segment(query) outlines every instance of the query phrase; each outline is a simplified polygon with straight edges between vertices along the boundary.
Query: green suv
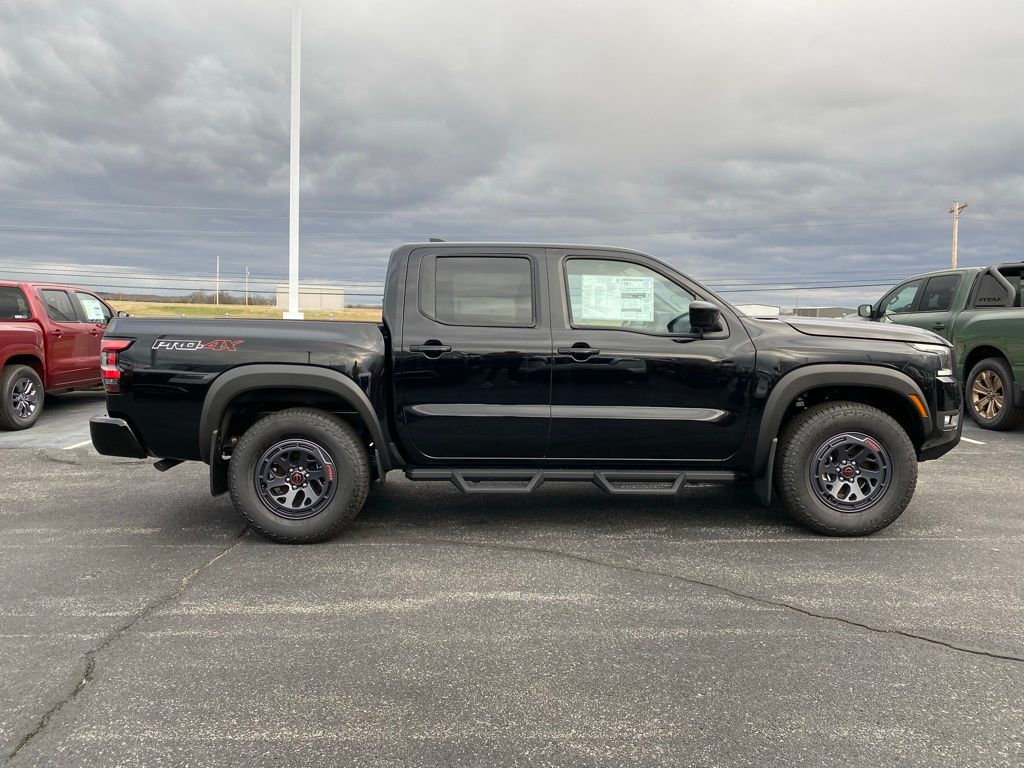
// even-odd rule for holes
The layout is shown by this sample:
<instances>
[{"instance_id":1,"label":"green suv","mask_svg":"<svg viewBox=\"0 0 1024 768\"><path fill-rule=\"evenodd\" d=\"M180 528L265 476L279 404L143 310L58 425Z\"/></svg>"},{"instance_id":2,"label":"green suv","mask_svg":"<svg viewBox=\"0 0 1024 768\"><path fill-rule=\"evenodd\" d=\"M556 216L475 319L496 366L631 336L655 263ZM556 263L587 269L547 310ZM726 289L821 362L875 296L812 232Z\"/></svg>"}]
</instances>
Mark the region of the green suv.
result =
<instances>
[{"instance_id":1,"label":"green suv","mask_svg":"<svg viewBox=\"0 0 1024 768\"><path fill-rule=\"evenodd\" d=\"M1024 423L1024 309L1022 305L1022 279L1024 263L939 271L915 276L896 286L873 305L860 305L858 315L871 320L909 325L933 331L955 344L958 378L965 386L965 406L972 419L983 428L997 430L1011 429Z\"/></svg>"}]
</instances>

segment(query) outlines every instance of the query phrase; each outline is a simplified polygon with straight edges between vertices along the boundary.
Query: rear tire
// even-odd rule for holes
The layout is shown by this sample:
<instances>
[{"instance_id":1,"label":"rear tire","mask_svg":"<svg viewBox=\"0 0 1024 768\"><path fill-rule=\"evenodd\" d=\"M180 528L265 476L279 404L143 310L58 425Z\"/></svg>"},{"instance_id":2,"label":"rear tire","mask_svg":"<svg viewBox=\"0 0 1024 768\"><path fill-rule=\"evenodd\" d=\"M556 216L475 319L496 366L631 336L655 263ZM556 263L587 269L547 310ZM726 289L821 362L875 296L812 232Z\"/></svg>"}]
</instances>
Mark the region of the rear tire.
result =
<instances>
[{"instance_id":1,"label":"rear tire","mask_svg":"<svg viewBox=\"0 0 1024 768\"><path fill-rule=\"evenodd\" d=\"M786 425L780 436L775 471L778 492L788 513L802 524L824 534L839 536L856 536L869 534L885 528L900 516L912 498L916 485L918 467L915 448L907 434L895 420L880 410L857 402L835 402L814 406L799 414Z\"/></svg>"},{"instance_id":2,"label":"rear tire","mask_svg":"<svg viewBox=\"0 0 1024 768\"><path fill-rule=\"evenodd\" d=\"M333 536L352 520L362 508L368 493L370 478L369 462L364 446L351 426L339 418L315 409L295 408L273 413L259 421L243 434L232 454L228 472L230 494L235 507L254 529L266 537L282 543L308 543L322 541Z\"/></svg>"},{"instance_id":3,"label":"rear tire","mask_svg":"<svg viewBox=\"0 0 1024 768\"><path fill-rule=\"evenodd\" d=\"M0 380L0 428L8 430L20 430L29 428L37 421L43 409L44 394L42 380L33 368L23 365L11 365L4 368Z\"/></svg>"},{"instance_id":4,"label":"rear tire","mask_svg":"<svg viewBox=\"0 0 1024 768\"><path fill-rule=\"evenodd\" d=\"M974 422L984 429L1001 431L1013 429L1024 424L1024 408L1013 406L1014 379L1010 367L1003 359L994 357L982 360L973 367L968 375L965 387L965 399L966 409Z\"/></svg>"}]
</instances>

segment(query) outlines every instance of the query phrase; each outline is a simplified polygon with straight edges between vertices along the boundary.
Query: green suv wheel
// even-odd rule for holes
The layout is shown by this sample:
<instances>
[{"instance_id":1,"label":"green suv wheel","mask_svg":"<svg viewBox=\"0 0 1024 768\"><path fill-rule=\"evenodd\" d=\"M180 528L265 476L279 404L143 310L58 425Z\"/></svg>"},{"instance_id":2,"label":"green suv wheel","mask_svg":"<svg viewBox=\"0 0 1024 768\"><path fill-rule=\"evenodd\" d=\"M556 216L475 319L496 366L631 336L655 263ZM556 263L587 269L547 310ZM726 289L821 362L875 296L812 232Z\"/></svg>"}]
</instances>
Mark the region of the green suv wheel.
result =
<instances>
[{"instance_id":1,"label":"green suv wheel","mask_svg":"<svg viewBox=\"0 0 1024 768\"><path fill-rule=\"evenodd\" d=\"M965 400L966 410L974 421L984 429L995 430L1009 430L1024 424L1024 409L1013 405L1013 396L1014 382L1012 372L1008 364L1000 358L987 358L976 364L968 375L965 388Z\"/></svg>"}]
</instances>

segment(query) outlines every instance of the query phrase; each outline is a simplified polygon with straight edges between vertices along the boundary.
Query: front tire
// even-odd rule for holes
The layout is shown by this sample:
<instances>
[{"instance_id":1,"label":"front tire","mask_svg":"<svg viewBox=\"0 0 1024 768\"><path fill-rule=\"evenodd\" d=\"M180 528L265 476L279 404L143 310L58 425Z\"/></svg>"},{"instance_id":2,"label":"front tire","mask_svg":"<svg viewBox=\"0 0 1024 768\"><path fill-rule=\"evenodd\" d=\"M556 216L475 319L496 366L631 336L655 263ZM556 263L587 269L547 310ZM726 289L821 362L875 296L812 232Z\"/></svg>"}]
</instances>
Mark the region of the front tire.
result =
<instances>
[{"instance_id":1,"label":"front tire","mask_svg":"<svg viewBox=\"0 0 1024 768\"><path fill-rule=\"evenodd\" d=\"M993 357L982 360L972 368L967 378L965 389L966 408L973 421L984 429L1001 431L1013 429L1024 423L1024 408L1013 406L1014 382L1012 372L1008 364L1002 359Z\"/></svg>"},{"instance_id":2,"label":"front tire","mask_svg":"<svg viewBox=\"0 0 1024 768\"><path fill-rule=\"evenodd\" d=\"M42 380L33 368L22 365L11 365L4 368L0 381L0 428L8 430L20 430L29 428L38 420L42 412L44 396Z\"/></svg>"},{"instance_id":3,"label":"front tire","mask_svg":"<svg viewBox=\"0 0 1024 768\"><path fill-rule=\"evenodd\" d=\"M267 538L284 543L312 543L330 538L350 522L362 508L368 493L370 478L369 462L363 444L351 426L339 418L315 409L293 408L272 414L259 421L242 435L231 457L228 474L230 495L236 508L252 527Z\"/></svg>"},{"instance_id":4,"label":"front tire","mask_svg":"<svg viewBox=\"0 0 1024 768\"><path fill-rule=\"evenodd\" d=\"M778 492L788 513L801 523L821 533L837 536L866 535L885 528L901 515L915 492L918 468L915 448L907 434L895 420L880 410L857 402L837 402L818 405L805 410L788 423L780 436L775 471Z\"/></svg>"}]
</instances>

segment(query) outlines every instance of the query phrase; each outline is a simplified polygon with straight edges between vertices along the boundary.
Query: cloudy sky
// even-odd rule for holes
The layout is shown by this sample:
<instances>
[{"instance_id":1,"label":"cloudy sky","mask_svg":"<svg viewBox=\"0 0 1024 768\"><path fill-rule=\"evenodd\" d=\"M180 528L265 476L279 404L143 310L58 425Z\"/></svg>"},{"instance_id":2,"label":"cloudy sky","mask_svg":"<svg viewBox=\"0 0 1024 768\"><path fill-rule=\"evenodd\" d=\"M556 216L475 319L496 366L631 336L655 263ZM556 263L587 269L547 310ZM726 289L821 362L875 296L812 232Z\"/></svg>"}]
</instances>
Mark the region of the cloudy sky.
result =
<instances>
[{"instance_id":1,"label":"cloudy sky","mask_svg":"<svg viewBox=\"0 0 1024 768\"><path fill-rule=\"evenodd\" d=\"M303 60L302 253L304 278L344 282L352 294L377 292L389 250L397 244L426 238L598 242L644 249L720 289L735 301L809 305L872 300L900 277L949 264L952 199L970 202L961 224L961 264L973 265L1024 259L1024 4L1009 2L891 2L614 0L405 0L305 0ZM144 286L208 287L218 253L225 276L275 282L286 277L290 5L283 0L0 0L0 271L70 272L79 282L113 288Z\"/></svg>"}]
</instances>

